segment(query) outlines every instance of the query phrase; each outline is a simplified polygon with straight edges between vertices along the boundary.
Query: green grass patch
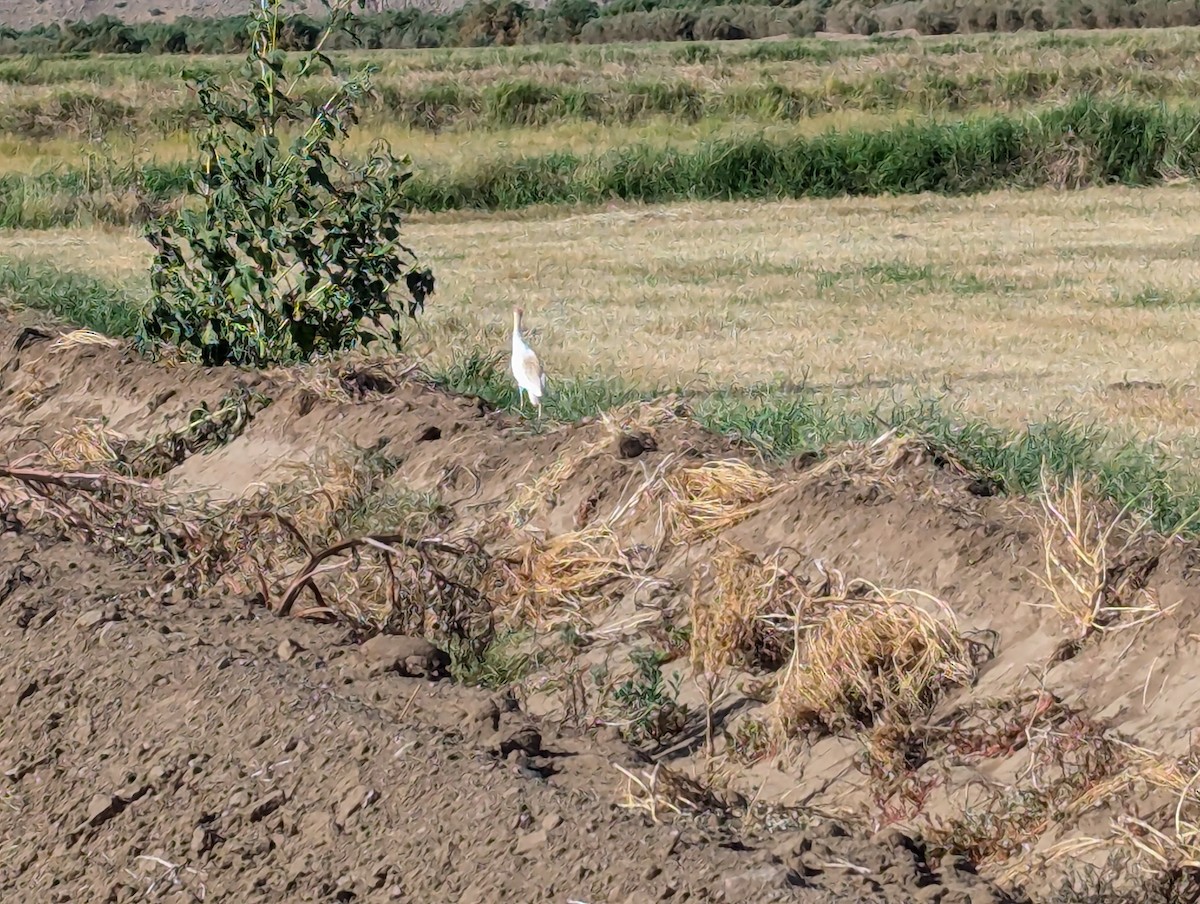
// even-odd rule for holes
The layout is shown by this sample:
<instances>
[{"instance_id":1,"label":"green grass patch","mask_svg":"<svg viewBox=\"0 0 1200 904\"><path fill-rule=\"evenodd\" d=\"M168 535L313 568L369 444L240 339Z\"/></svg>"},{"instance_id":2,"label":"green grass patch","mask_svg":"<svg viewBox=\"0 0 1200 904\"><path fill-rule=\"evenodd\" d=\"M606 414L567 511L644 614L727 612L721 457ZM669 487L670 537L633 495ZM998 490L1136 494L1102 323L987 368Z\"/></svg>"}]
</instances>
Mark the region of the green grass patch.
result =
<instances>
[{"instance_id":1,"label":"green grass patch","mask_svg":"<svg viewBox=\"0 0 1200 904\"><path fill-rule=\"evenodd\" d=\"M863 280L876 284L903 286L917 286L926 290L946 290L958 295L968 295L988 293L1003 293L1011 291L1015 288L1011 283L986 280L974 274L944 273L927 264L916 265L901 261L891 261L833 270L813 270L818 294L822 295L846 281Z\"/></svg>"},{"instance_id":2,"label":"green grass patch","mask_svg":"<svg viewBox=\"0 0 1200 904\"><path fill-rule=\"evenodd\" d=\"M550 380L543 402L543 417L550 421L573 422L631 402L652 399L658 393L634 387L617 379L594 377L563 380ZM475 350L459 356L450 364L432 375L436 385L448 391L478 397L498 408L516 411L518 407L519 392L509 371L507 353ZM527 399L525 405L526 413L534 414Z\"/></svg>"},{"instance_id":3,"label":"green grass patch","mask_svg":"<svg viewBox=\"0 0 1200 904\"><path fill-rule=\"evenodd\" d=\"M1200 92L1200 75L1156 70L1130 71L1126 61L1115 59L1104 63L1030 69L1023 62L1004 68L947 72L928 63L896 60L888 71L828 77L813 73L805 81L783 80L746 68L714 76L663 69L649 76L603 77L593 82L562 82L560 73L523 74L519 68L484 85L463 84L459 75L415 83L411 77L376 76L374 93L362 105L364 125L399 125L436 132L451 129L496 130L571 122L636 123L657 116L694 121L749 120L760 125L776 125L833 112L853 111L871 114L958 113L1010 106L1027 107L1090 90L1113 99L1184 102ZM200 116L195 102L174 74L163 79L160 90L139 95L137 102L116 96L111 86L71 83L24 97L18 93L0 102L0 132L36 141L72 133L82 136L136 135L143 141L194 128ZM315 78L304 81L300 93L319 105L328 95L330 82Z\"/></svg>"},{"instance_id":4,"label":"green grass patch","mask_svg":"<svg viewBox=\"0 0 1200 904\"><path fill-rule=\"evenodd\" d=\"M1123 307L1154 309L1181 307L1192 307L1200 305L1200 293L1180 293L1165 289L1150 286L1130 295L1124 295L1120 293L1114 293L1114 303Z\"/></svg>"},{"instance_id":5,"label":"green grass patch","mask_svg":"<svg viewBox=\"0 0 1200 904\"><path fill-rule=\"evenodd\" d=\"M6 299L19 305L46 312L76 325L109 335L127 337L132 335L138 325L140 312L146 300L146 290L132 286L121 286L83 274L62 270L54 264L3 260L0 264L0 299Z\"/></svg>"},{"instance_id":6,"label":"green grass patch","mask_svg":"<svg viewBox=\"0 0 1200 904\"><path fill-rule=\"evenodd\" d=\"M509 631L499 633L479 657L454 644L449 645L450 671L455 681L462 684L498 690L506 688L519 682L541 665L542 656L536 651L528 649L534 635L528 631Z\"/></svg>"}]
</instances>

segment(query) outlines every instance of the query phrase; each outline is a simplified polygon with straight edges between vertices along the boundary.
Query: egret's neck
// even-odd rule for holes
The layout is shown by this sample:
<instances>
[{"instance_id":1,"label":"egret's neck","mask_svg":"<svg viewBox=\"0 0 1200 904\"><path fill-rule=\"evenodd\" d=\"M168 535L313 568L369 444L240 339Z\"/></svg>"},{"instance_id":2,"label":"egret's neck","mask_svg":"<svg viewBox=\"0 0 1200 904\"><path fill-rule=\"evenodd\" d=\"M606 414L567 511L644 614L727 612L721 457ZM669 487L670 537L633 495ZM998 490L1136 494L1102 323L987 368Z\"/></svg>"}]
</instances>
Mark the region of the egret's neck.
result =
<instances>
[{"instance_id":1,"label":"egret's neck","mask_svg":"<svg viewBox=\"0 0 1200 904\"><path fill-rule=\"evenodd\" d=\"M514 338L519 337L521 333L521 317L519 313L514 312L513 319L513 326Z\"/></svg>"}]
</instances>

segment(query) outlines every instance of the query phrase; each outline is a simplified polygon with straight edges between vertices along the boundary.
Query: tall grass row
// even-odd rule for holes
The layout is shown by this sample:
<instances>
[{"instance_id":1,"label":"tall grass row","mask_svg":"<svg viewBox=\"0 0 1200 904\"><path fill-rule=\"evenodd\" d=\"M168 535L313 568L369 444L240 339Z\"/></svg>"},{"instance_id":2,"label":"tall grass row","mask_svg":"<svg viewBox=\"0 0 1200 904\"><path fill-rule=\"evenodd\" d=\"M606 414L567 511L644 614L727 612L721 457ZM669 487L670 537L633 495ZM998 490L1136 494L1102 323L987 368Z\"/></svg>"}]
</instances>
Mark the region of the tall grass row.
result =
<instances>
[{"instance_id":1,"label":"tall grass row","mask_svg":"<svg viewBox=\"0 0 1200 904\"><path fill-rule=\"evenodd\" d=\"M501 79L482 87L448 79L417 86L396 79L377 82L375 96L363 105L364 120L436 132L454 128L495 129L579 121L628 124L663 115L685 120L747 118L764 125L847 110L870 113L969 111L973 109L1015 107L1057 102L1084 92L1117 100L1184 100L1200 95L1200 70L1184 78L1172 72L1132 71L1115 61L1072 68L1027 68L947 71L944 67L863 73L853 77L822 78L809 84L787 84L771 79L715 81L702 71L694 78L628 78L597 85L565 84L531 78ZM99 88L72 86L24 97L17 95L0 100L0 132L38 141L70 134L95 139L123 131L144 140L194 128L200 123L199 110L185 92L156 91L147 97L125 98ZM314 82L303 91L319 104L328 92L328 86Z\"/></svg>"},{"instance_id":2,"label":"tall grass row","mask_svg":"<svg viewBox=\"0 0 1200 904\"><path fill-rule=\"evenodd\" d=\"M629 146L591 157L565 152L491 160L469 169L440 173L418 173L409 184L410 208L432 212L463 209L512 210L535 205L593 205L615 200L649 202L883 195L929 192L960 194L1014 187L1052 186L1074 188L1107 183L1146 185L1163 179L1200 177L1200 108L1170 110L1162 105L1128 104L1085 97L1035 115L986 115L948 123L917 120L885 130L838 131L777 143L760 137L714 140L691 149ZM133 191L149 205L169 203L185 189L191 176L188 165L152 164L140 167L125 166L103 176L66 169L34 176L12 175L0 178L0 227L42 228L85 222L129 223L138 209L112 199Z\"/></svg>"}]
</instances>

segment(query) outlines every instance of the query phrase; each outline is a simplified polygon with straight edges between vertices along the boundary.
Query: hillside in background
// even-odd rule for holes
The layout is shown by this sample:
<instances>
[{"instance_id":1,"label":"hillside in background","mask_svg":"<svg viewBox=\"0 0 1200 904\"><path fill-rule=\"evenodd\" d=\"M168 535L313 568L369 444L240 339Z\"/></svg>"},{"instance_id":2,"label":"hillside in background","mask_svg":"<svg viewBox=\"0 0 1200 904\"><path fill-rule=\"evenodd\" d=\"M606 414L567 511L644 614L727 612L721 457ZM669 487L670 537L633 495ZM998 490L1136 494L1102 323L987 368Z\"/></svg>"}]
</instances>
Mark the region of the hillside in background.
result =
<instances>
[{"instance_id":1,"label":"hillside in background","mask_svg":"<svg viewBox=\"0 0 1200 904\"><path fill-rule=\"evenodd\" d=\"M41 0L37 2L22 0L4 0L0 5L0 27L22 29L43 25L75 21L91 21L104 16L111 16L128 23L147 22L171 22L181 17L204 18L223 18L244 14L247 10L246 0ZM370 0L368 7L376 11L409 8L442 12L462 6L457 0ZM321 3L310 0L296 0L295 9L318 16L322 11Z\"/></svg>"},{"instance_id":2,"label":"hillside in background","mask_svg":"<svg viewBox=\"0 0 1200 904\"><path fill-rule=\"evenodd\" d=\"M571 41L606 43L635 41L730 40L812 35L819 32L867 35L908 30L927 35L1028 30L1139 28L1200 25L1200 3L1195 0L931 0L807 0L725 3L702 0L548 0L370 0L359 29L363 45L378 48L503 45ZM192 53L239 52L244 38L245 0L39 0L36 4L7 0L0 6L0 53L91 52L159 52ZM298 0L293 7L299 16L320 16L322 7L314 0ZM292 42L299 50L316 27L302 19Z\"/></svg>"}]
</instances>

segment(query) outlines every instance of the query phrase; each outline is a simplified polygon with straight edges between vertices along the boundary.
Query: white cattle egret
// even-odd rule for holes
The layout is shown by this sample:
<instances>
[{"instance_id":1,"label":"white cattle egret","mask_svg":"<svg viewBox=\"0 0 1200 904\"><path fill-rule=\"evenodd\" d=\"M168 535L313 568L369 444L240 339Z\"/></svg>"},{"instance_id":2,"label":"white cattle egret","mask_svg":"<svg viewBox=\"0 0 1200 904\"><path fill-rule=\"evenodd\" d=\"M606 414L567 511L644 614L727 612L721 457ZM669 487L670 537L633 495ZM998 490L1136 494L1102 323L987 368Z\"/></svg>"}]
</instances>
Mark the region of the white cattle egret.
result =
<instances>
[{"instance_id":1,"label":"white cattle egret","mask_svg":"<svg viewBox=\"0 0 1200 904\"><path fill-rule=\"evenodd\" d=\"M519 398L522 403L526 394L536 406L540 417L542 409L542 397L545 387L545 376L536 354L525 342L521 333L523 309L519 307L513 307L514 321L512 341L511 371L519 387Z\"/></svg>"}]
</instances>

